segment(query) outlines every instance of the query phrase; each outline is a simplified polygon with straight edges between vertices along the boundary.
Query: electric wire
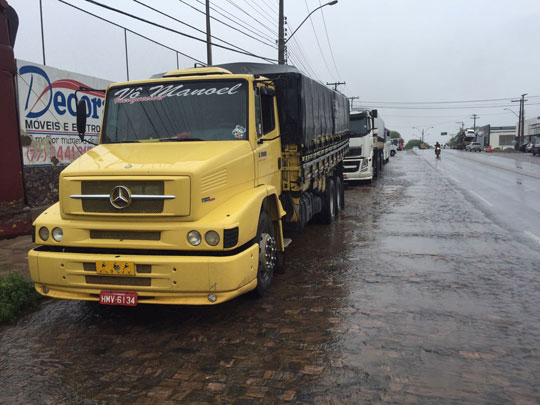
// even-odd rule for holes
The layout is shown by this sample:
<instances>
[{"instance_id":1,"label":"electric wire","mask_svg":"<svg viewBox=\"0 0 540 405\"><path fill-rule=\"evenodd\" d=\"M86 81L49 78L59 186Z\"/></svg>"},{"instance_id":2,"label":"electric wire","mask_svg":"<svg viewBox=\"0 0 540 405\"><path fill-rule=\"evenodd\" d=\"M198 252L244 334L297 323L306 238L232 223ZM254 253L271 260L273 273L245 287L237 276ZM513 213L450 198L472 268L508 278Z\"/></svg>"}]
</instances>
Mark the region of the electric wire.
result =
<instances>
[{"instance_id":1,"label":"electric wire","mask_svg":"<svg viewBox=\"0 0 540 405\"><path fill-rule=\"evenodd\" d=\"M257 22L263 27L267 29L273 36L277 37L277 32L267 26L260 21L252 15L247 12L241 7L239 6L231 0L226 0L227 2L239 10L247 16Z\"/></svg>"},{"instance_id":2,"label":"electric wire","mask_svg":"<svg viewBox=\"0 0 540 405\"><path fill-rule=\"evenodd\" d=\"M243 27L247 30L255 35L257 35L261 38L263 38L268 41L273 42L275 41L275 35L270 36L269 34L264 33L259 29L250 24L246 21L240 19L234 15L224 8L216 4L212 4L214 5L210 5L210 9L215 12L219 14L233 23ZM202 0L195 0L202 5L205 5L205 2ZM184 0L181 1L184 2Z\"/></svg>"},{"instance_id":3,"label":"electric wire","mask_svg":"<svg viewBox=\"0 0 540 405\"><path fill-rule=\"evenodd\" d=\"M299 64L302 68L302 69L308 76L313 77L314 77L313 73L308 65L305 64L301 57L297 56L296 52L293 56L293 54L288 55L298 68L300 66L298 66Z\"/></svg>"},{"instance_id":4,"label":"electric wire","mask_svg":"<svg viewBox=\"0 0 540 405\"><path fill-rule=\"evenodd\" d=\"M320 79L318 75L311 65L308 60L305 56L300 44L296 39L297 38L293 38L291 42L287 43L291 45L291 50L295 50L296 54L296 59L301 59L308 70L309 76L320 81ZM287 47L288 49L288 44Z\"/></svg>"},{"instance_id":5,"label":"electric wire","mask_svg":"<svg viewBox=\"0 0 540 405\"><path fill-rule=\"evenodd\" d=\"M210 14L210 18L226 26L231 29L236 31L265 45L277 49L277 47L272 42L273 40L266 37L257 32L250 29L246 27L244 27L247 31L259 36L260 38L258 38L239 29L211 15ZM198 12L204 15L207 14L203 11L198 9L192 5L183 0L177 0ZM214 8L211 5L210 9L215 12L226 18L233 23L238 24L238 23L219 11ZM261 38L271 42L268 43L260 39ZM198 2L204 5L202 1L198 0ZM244 24L248 26L248 24Z\"/></svg>"},{"instance_id":6,"label":"electric wire","mask_svg":"<svg viewBox=\"0 0 540 405\"><path fill-rule=\"evenodd\" d=\"M140 4L140 5L149 9L157 13L167 17L173 20L197 31L201 33L206 34L206 31L200 29L194 26L184 22L161 11L141 2L140 0L132 0L136 3ZM212 37L210 38L216 39L226 44L234 47L240 50L246 52L250 52L245 49L239 47L227 41L221 39L213 35L209 35ZM211 44L214 45L214 43Z\"/></svg>"},{"instance_id":7,"label":"electric wire","mask_svg":"<svg viewBox=\"0 0 540 405\"><path fill-rule=\"evenodd\" d=\"M462 109L495 108L501 108L513 106L513 104L495 105L490 105L480 106L476 105L468 106L446 107L405 107L401 106L397 107L390 106L378 104L373 104L369 103L361 102L363 108L379 108L392 109L415 110L451 110ZM540 105L540 103L530 103L526 106L533 105Z\"/></svg>"},{"instance_id":8,"label":"electric wire","mask_svg":"<svg viewBox=\"0 0 540 405\"><path fill-rule=\"evenodd\" d=\"M321 47L317 33L313 21L313 20L310 15L309 18L316 40L317 44L321 54L321 56L328 72L332 80L336 81L335 77L332 74L330 70L327 62ZM304 0L308 13L310 12L307 0Z\"/></svg>"},{"instance_id":9,"label":"electric wire","mask_svg":"<svg viewBox=\"0 0 540 405\"><path fill-rule=\"evenodd\" d=\"M270 24L276 24L276 21L272 21L268 16L268 15L265 11L261 9L259 4L256 2L251 1L247 0L243 0L246 4L265 20Z\"/></svg>"},{"instance_id":10,"label":"electric wire","mask_svg":"<svg viewBox=\"0 0 540 405\"><path fill-rule=\"evenodd\" d=\"M64 4L84 13L104 21L110 24L123 29L131 33L147 40L184 56L204 65L205 63L198 59L192 56L186 54L178 50L165 45L154 40L146 36L132 30L126 27L111 21L103 17L97 15L91 12L69 3L63 0L57 0L61 3Z\"/></svg>"},{"instance_id":11,"label":"electric wire","mask_svg":"<svg viewBox=\"0 0 540 405\"><path fill-rule=\"evenodd\" d=\"M507 101L511 99L515 99L517 97L508 97L506 98L480 99L472 100L450 101L427 101L417 102L401 101L403 102L397 101L365 101L366 103L381 104L405 104L403 105L412 104L450 104L465 103L480 102L503 101ZM532 98L540 97L540 95L535 95L531 96L526 96Z\"/></svg>"},{"instance_id":12,"label":"electric wire","mask_svg":"<svg viewBox=\"0 0 540 405\"><path fill-rule=\"evenodd\" d=\"M324 15L324 11L322 7L321 0L319 0L319 4L321 7L321 13L323 21L323 23L330 52L334 67L338 76L338 77L342 77L337 66L334 56L332 48L329 37L326 23Z\"/></svg>"},{"instance_id":13,"label":"electric wire","mask_svg":"<svg viewBox=\"0 0 540 405\"><path fill-rule=\"evenodd\" d=\"M115 12L146 23L157 27L200 42L206 43L206 40L173 29L156 23L134 15L123 11L92 0L83 0L89 3ZM214 44L214 46L233 52L238 53L272 62L276 62L278 60L269 58L254 54L250 52L246 52L242 51L222 45L218 44Z\"/></svg>"},{"instance_id":14,"label":"electric wire","mask_svg":"<svg viewBox=\"0 0 540 405\"><path fill-rule=\"evenodd\" d=\"M292 45L294 44L298 51L297 60L299 56L304 62L304 63L311 71L310 75L311 77L320 81L320 77L312 66L305 54L303 49L299 41L294 37L293 36L291 42L287 42L287 48L289 43ZM286 23L287 26L290 30L291 28L288 23Z\"/></svg>"},{"instance_id":15,"label":"electric wire","mask_svg":"<svg viewBox=\"0 0 540 405\"><path fill-rule=\"evenodd\" d=\"M279 14L275 7L274 8L271 4L267 3L267 0L260 0L268 7L267 10L271 10L271 13L277 18L279 18ZM278 2L278 6L279 8L279 4Z\"/></svg>"}]
</instances>

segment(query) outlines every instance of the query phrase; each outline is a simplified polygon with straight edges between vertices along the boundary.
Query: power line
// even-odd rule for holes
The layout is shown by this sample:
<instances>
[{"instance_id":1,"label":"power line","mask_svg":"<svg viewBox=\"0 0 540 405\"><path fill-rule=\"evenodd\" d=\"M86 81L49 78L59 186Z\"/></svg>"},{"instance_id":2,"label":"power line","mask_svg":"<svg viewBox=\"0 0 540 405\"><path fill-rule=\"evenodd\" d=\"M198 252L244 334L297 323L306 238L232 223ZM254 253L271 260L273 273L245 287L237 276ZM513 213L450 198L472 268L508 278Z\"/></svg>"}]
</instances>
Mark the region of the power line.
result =
<instances>
[{"instance_id":1,"label":"power line","mask_svg":"<svg viewBox=\"0 0 540 405\"><path fill-rule=\"evenodd\" d=\"M316 40L318 46L324 63L332 79L335 80L334 76L331 73L323 53L314 24L312 19L311 16L309 18ZM305 3L307 11L310 12L307 0L305 0Z\"/></svg>"},{"instance_id":2,"label":"power line","mask_svg":"<svg viewBox=\"0 0 540 405\"><path fill-rule=\"evenodd\" d=\"M262 1L274 15L277 19L278 17L278 13L275 8L276 7L271 7L273 6L269 4L265 1L267 0L262 0Z\"/></svg>"},{"instance_id":3,"label":"power line","mask_svg":"<svg viewBox=\"0 0 540 405\"><path fill-rule=\"evenodd\" d=\"M244 0L244 2L254 10L263 18L269 23L271 24L275 24L277 22L275 21L270 20L267 14L264 10L261 9L259 4L257 2L253 2L248 0Z\"/></svg>"},{"instance_id":4,"label":"power line","mask_svg":"<svg viewBox=\"0 0 540 405\"><path fill-rule=\"evenodd\" d=\"M298 50L299 51L299 55L303 60L305 64L311 71L310 76L313 78L318 80L322 82L320 79L320 77L317 72L311 65L308 58L306 57L302 47L299 41L294 37L292 37L292 42L289 42L289 44L294 44ZM287 22L287 26L290 28L290 27Z\"/></svg>"},{"instance_id":5,"label":"power line","mask_svg":"<svg viewBox=\"0 0 540 405\"><path fill-rule=\"evenodd\" d=\"M173 20L189 27L201 33L206 34L206 32L196 27L184 22L148 5L147 5L142 2L138 0L132 0L135 2L151 10L169 18ZM245 52L250 52L246 50L235 45L231 43L221 39L211 34L211 38L216 39Z\"/></svg>"},{"instance_id":6,"label":"power line","mask_svg":"<svg viewBox=\"0 0 540 405\"><path fill-rule=\"evenodd\" d=\"M265 42L260 39L253 36L211 15L210 18L240 33L261 43L272 48L277 49L277 48L274 44ZM248 27L252 27L248 24L245 24L247 27L243 27L248 31L260 37L271 42L274 41L266 37L255 31L249 29ZM177 0L180 2L188 6L198 12L204 15L207 14L203 11L198 9L192 5L183 0ZM233 20L226 15L217 10L211 6L210 9L220 15L226 18L233 23L238 24L238 22ZM201 4L206 5L200 0L196 0Z\"/></svg>"},{"instance_id":7,"label":"power line","mask_svg":"<svg viewBox=\"0 0 540 405\"><path fill-rule=\"evenodd\" d=\"M321 7L321 12L322 18L328 44L331 56L336 72L340 78L341 75L338 68L337 67L334 56L332 48L330 41L326 24L324 14L324 10L323 12L322 7L321 0L319 0L319 3Z\"/></svg>"},{"instance_id":8,"label":"power line","mask_svg":"<svg viewBox=\"0 0 540 405\"><path fill-rule=\"evenodd\" d=\"M393 101L365 101L366 103L375 104L406 104L404 105L411 104L445 104L460 103L481 102L502 101L506 101L516 97L509 97L507 98L481 99L473 100L449 101L433 101L415 102L403 101L405 102ZM535 96L528 96L531 97L540 97L540 95Z\"/></svg>"},{"instance_id":9,"label":"power line","mask_svg":"<svg viewBox=\"0 0 540 405\"><path fill-rule=\"evenodd\" d=\"M63 0L57 0L60 2L77 10L87 14L104 21L110 24L123 29L138 36L158 45L175 52L202 64L206 64L204 62L184 53L173 48L167 46L152 39L114 22L83 9L78 7Z\"/></svg>"},{"instance_id":10,"label":"power line","mask_svg":"<svg viewBox=\"0 0 540 405\"><path fill-rule=\"evenodd\" d=\"M410 107L396 106L396 107L371 103L367 104L365 101L361 104L366 104L370 107L364 107L367 108L377 108L394 109L417 110L446 110L465 109L488 108L500 108L514 106L511 104L489 105L480 106L476 105L467 106L445 107ZM531 103L530 105L540 105L540 103Z\"/></svg>"},{"instance_id":11,"label":"power line","mask_svg":"<svg viewBox=\"0 0 540 405\"><path fill-rule=\"evenodd\" d=\"M226 0L227 2L255 21L259 23L262 27L266 28L271 34L277 37L277 32L268 27L260 21L258 20L250 14L236 4L231 0Z\"/></svg>"},{"instance_id":12,"label":"power line","mask_svg":"<svg viewBox=\"0 0 540 405\"><path fill-rule=\"evenodd\" d=\"M206 40L184 33L162 25L153 22L131 14L115 8L99 3L93 0L83 0L89 3L118 13L132 18L163 29L177 34L200 42L206 43ZM233 52L242 54L250 56L268 61L277 61L277 60L269 58L254 54L250 52L246 52L242 51L222 45L218 44L214 44L214 46Z\"/></svg>"}]
</instances>

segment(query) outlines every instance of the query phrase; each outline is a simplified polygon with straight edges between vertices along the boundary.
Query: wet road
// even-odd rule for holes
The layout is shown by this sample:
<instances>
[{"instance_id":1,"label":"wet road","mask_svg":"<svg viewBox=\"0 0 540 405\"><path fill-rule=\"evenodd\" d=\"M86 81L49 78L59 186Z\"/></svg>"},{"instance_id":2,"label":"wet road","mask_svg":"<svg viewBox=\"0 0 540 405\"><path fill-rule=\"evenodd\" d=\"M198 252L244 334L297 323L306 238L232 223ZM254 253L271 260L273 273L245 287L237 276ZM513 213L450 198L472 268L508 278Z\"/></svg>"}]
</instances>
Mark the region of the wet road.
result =
<instances>
[{"instance_id":1,"label":"wet road","mask_svg":"<svg viewBox=\"0 0 540 405\"><path fill-rule=\"evenodd\" d=\"M104 308L79 302L50 301L15 325L0 329L0 403L176 403L180 402L277 403L288 401L299 403L538 403L540 399L540 281L540 248L522 230L511 227L492 208L473 196L464 185L458 184L426 155L402 151L385 168L384 176L371 185L349 187L346 192L347 206L331 226L313 225L295 237L287 254L286 274L277 276L267 297L259 301L243 297L220 306L199 308L142 306L134 308ZM443 164L450 167L451 158L443 151Z\"/></svg>"},{"instance_id":2,"label":"wet road","mask_svg":"<svg viewBox=\"0 0 540 405\"><path fill-rule=\"evenodd\" d=\"M440 160L435 160L433 150L415 152L425 159L443 176L449 179L465 194L480 202L479 208L484 210L487 215L496 217L496 221L503 223L504 227L523 234L533 241L536 249L540 249L540 158L524 153L507 153L503 154L475 153L453 150L444 150Z\"/></svg>"}]
</instances>

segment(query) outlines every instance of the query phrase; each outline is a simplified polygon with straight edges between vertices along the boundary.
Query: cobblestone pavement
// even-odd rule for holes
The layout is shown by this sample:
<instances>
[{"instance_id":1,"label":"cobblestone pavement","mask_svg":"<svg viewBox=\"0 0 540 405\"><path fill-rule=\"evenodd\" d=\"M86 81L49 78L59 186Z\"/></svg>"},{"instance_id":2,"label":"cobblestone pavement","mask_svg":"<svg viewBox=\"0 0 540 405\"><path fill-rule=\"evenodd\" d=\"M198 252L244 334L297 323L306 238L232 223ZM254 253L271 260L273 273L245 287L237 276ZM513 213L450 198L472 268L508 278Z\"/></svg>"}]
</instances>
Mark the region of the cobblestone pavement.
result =
<instances>
[{"instance_id":1,"label":"cobblestone pavement","mask_svg":"<svg viewBox=\"0 0 540 405\"><path fill-rule=\"evenodd\" d=\"M0 403L56 404L61 403L241 403L463 403L538 403L540 374L540 284L538 280L540 254L476 206L474 202L439 175L418 155L403 152L392 158L383 176L371 185L349 187L346 192L347 206L331 226L313 225L295 237L286 257L286 274L277 276L268 295L260 301L245 297L214 307L139 306L134 308L101 307L87 303L47 300L39 310L14 325L0 327Z\"/></svg>"}]
</instances>

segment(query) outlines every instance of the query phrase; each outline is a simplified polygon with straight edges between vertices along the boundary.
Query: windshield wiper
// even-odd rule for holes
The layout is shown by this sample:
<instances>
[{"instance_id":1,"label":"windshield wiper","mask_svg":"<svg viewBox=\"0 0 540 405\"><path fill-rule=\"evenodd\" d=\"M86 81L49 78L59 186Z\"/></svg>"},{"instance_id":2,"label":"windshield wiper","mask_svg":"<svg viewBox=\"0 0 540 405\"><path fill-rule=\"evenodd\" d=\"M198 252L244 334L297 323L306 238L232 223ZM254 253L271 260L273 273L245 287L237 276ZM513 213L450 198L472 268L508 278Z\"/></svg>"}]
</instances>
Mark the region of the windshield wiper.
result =
<instances>
[{"instance_id":1,"label":"windshield wiper","mask_svg":"<svg viewBox=\"0 0 540 405\"><path fill-rule=\"evenodd\" d=\"M123 141L107 142L103 142L109 144L128 143L138 143L141 141L135 140L125 140Z\"/></svg>"},{"instance_id":2,"label":"windshield wiper","mask_svg":"<svg viewBox=\"0 0 540 405\"><path fill-rule=\"evenodd\" d=\"M203 139L197 138L163 138L159 139L159 142L176 142L193 141L203 141Z\"/></svg>"}]
</instances>

